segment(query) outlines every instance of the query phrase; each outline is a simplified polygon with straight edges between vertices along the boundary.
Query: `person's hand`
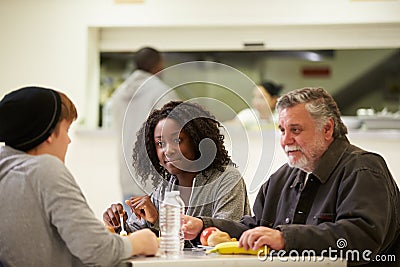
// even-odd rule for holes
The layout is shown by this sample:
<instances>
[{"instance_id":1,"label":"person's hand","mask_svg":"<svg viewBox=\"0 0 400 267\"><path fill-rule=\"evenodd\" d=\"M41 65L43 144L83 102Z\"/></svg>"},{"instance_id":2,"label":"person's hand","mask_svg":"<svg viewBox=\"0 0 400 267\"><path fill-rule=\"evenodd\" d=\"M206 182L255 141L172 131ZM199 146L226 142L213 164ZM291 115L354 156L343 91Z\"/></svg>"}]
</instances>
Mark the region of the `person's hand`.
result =
<instances>
[{"instance_id":1,"label":"person's hand","mask_svg":"<svg viewBox=\"0 0 400 267\"><path fill-rule=\"evenodd\" d=\"M245 231L242 235L239 240L239 247L244 247L246 250L250 248L254 250L258 250L265 245L277 251L285 248L285 240L282 233L278 230L262 226Z\"/></svg>"},{"instance_id":2,"label":"person's hand","mask_svg":"<svg viewBox=\"0 0 400 267\"><path fill-rule=\"evenodd\" d=\"M184 233L184 239L189 240L191 240L195 238L199 235L203 228L203 222L201 219L186 215L184 215L184 223L182 226L182 230Z\"/></svg>"},{"instance_id":3,"label":"person's hand","mask_svg":"<svg viewBox=\"0 0 400 267\"><path fill-rule=\"evenodd\" d=\"M157 210L153 203L148 195L145 196L131 197L130 201L129 199L124 202L129 206L130 206L132 212L136 215L139 220L144 219L149 222L153 224L158 220L159 215Z\"/></svg>"},{"instance_id":4,"label":"person's hand","mask_svg":"<svg viewBox=\"0 0 400 267\"><path fill-rule=\"evenodd\" d=\"M133 248L132 255L144 255L149 256L156 255L156 254L158 250L158 243L156 235L149 229L143 229L136 231L131 234L127 235L130 240Z\"/></svg>"},{"instance_id":5,"label":"person's hand","mask_svg":"<svg viewBox=\"0 0 400 267\"><path fill-rule=\"evenodd\" d=\"M106 210L103 214L103 220L107 227L114 229L114 231L118 229L121 225L120 224L120 214L123 214L124 218L124 222L126 221L128 217L126 213L123 208L122 204L118 203L119 204L112 204L111 207Z\"/></svg>"}]
</instances>

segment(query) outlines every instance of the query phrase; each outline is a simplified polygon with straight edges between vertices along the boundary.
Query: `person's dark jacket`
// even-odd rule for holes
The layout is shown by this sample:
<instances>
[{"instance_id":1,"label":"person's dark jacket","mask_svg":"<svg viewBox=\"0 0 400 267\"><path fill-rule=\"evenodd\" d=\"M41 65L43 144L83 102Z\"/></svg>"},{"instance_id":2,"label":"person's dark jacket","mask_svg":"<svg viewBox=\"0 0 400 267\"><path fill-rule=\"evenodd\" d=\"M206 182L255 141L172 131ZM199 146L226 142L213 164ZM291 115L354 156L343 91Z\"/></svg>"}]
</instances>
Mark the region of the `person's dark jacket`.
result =
<instances>
[{"instance_id":1,"label":"person's dark jacket","mask_svg":"<svg viewBox=\"0 0 400 267\"><path fill-rule=\"evenodd\" d=\"M310 173L304 188L302 181L307 174L300 169L290 167L286 164L273 174L270 178L260 189L253 206L254 216L246 216L236 223L229 221L201 217L204 223L204 227L215 226L233 236L238 238L245 230L259 226L265 226L281 230L285 240L285 251L289 252L293 250L300 252L306 250L313 250L318 255L327 255L325 250L332 249L340 251L345 255L346 251L350 252L356 250L360 256L359 260L348 258L350 265L365 264L362 255L363 251L370 250L363 255L372 260L377 256L394 259L393 255L397 254L396 262L374 262L379 266L399 266L400 200L399 190L383 158L375 153L368 152L350 144L346 138L340 138L335 140L321 158L314 172ZM372 261L368 266L374 266Z\"/></svg>"}]
</instances>

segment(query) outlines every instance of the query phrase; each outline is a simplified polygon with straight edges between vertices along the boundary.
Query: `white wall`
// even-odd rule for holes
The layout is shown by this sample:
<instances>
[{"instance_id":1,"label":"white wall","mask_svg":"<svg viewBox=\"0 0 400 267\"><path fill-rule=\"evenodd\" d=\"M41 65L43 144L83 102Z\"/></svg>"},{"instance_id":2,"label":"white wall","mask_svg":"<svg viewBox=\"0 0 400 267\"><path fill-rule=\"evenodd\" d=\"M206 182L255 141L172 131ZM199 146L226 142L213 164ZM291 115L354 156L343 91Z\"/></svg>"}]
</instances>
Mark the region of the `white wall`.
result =
<instances>
[{"instance_id":1,"label":"white wall","mask_svg":"<svg viewBox=\"0 0 400 267\"><path fill-rule=\"evenodd\" d=\"M400 1L305 0L301 1L281 0L216 1L212 0L192 0L189 7L186 0L144 0L143 4L117 5L111 0L30 0L1 0L0 5L0 97L11 90L26 84L38 84L62 90L73 99L79 109L81 122L93 120L93 113L98 101L95 89L96 73L97 33L96 29L104 27L145 27L222 26L272 26L276 30L281 26L290 28L290 33L296 32L296 25L333 25L330 32L336 34L335 42L332 46L343 44L347 39L340 39L345 24L362 25L362 31L354 33L351 42L356 45L358 39L367 40L374 48L378 44L383 45L387 42L389 47L400 47L400 34L391 34L397 29L400 22ZM120 192L115 182L116 176L113 138L95 135L91 136L74 135L67 163L76 177L99 218L105 204L115 199ZM275 38L275 45L296 46L296 38L300 42L305 36L313 41L313 28L305 28L309 31L292 35L290 42L279 42L279 38ZM183 36L173 42L180 43L187 36ZM322 34L324 28L319 26L318 34ZM373 31L366 31L370 24ZM284 39L285 35L281 33L280 37ZM360 42L360 46L369 46ZM315 36L315 41L322 40ZM381 38L375 38L377 33Z\"/></svg>"}]
</instances>

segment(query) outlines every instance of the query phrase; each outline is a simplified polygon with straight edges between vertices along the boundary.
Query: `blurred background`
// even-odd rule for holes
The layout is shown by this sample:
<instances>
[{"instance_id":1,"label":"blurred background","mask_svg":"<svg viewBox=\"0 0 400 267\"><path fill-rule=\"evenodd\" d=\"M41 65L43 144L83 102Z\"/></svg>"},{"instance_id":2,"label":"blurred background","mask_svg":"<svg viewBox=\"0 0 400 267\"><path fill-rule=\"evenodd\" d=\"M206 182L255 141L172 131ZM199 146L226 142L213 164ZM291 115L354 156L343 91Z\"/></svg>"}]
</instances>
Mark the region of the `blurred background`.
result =
<instances>
[{"instance_id":1,"label":"blurred background","mask_svg":"<svg viewBox=\"0 0 400 267\"><path fill-rule=\"evenodd\" d=\"M382 111L385 107L388 112L398 112L400 105L400 49L369 49L337 50L303 50L265 51L260 48L260 50L246 51L246 49L235 51L203 51L163 52L166 67L185 62L196 61L210 61L228 65L238 70L247 76L257 84L268 79L281 83L284 87L283 93L296 88L311 86L322 87L330 91L338 103L343 115L352 116L357 115L357 110L361 108ZM134 52L101 52L100 57L100 99L99 108L100 112L99 121L99 127L102 123L101 109L106 100L111 94L127 77L136 68L133 60ZM207 90L207 85L191 90L176 90L184 100L204 94L214 97L236 101L229 98L229 92L217 90ZM251 88L244 88L240 93L246 101L251 102L252 92ZM238 101L233 105L236 112L246 108L245 103ZM224 75L224 73L218 73L212 68L197 70L214 75ZM222 121L232 119L229 115L216 112ZM166 73L162 79L167 82L175 79Z\"/></svg>"}]
</instances>

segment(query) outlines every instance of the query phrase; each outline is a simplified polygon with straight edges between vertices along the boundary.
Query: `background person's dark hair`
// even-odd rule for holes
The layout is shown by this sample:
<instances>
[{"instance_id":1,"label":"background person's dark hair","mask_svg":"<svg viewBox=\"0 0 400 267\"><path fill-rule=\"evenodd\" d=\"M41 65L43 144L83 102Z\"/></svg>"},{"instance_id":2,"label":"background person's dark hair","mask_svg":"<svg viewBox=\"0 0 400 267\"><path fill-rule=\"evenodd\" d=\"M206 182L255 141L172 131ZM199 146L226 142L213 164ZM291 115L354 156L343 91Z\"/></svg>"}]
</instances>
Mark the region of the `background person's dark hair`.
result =
<instances>
[{"instance_id":1,"label":"background person's dark hair","mask_svg":"<svg viewBox=\"0 0 400 267\"><path fill-rule=\"evenodd\" d=\"M283 87L283 85L279 85L272 81L266 80L264 81L263 81L259 84L261 85L265 88L272 98L274 96L279 96L280 93Z\"/></svg>"},{"instance_id":2,"label":"background person's dark hair","mask_svg":"<svg viewBox=\"0 0 400 267\"><path fill-rule=\"evenodd\" d=\"M145 47L140 49L135 53L134 59L137 69L152 73L153 69L157 66L162 59L160 52L153 48L149 47Z\"/></svg>"},{"instance_id":3,"label":"background person's dark hair","mask_svg":"<svg viewBox=\"0 0 400 267\"><path fill-rule=\"evenodd\" d=\"M173 119L181 125L183 130L190 136L193 147L195 151L195 159L200 158L199 143L205 138L210 138L216 146L217 151L214 160L206 169L202 170L203 175L207 176L207 170L216 169L223 171L230 161L230 157L224 145L224 137L220 132L221 125L212 114L202 108L200 105L192 103L179 101L171 101L163 106L161 109L154 110L150 115L137 134L137 139L133 151L133 165L139 177L141 183L144 184L150 179L155 187L160 183L159 175L168 180L172 176L159 163L154 140L154 130L159 121L168 118Z\"/></svg>"}]
</instances>

